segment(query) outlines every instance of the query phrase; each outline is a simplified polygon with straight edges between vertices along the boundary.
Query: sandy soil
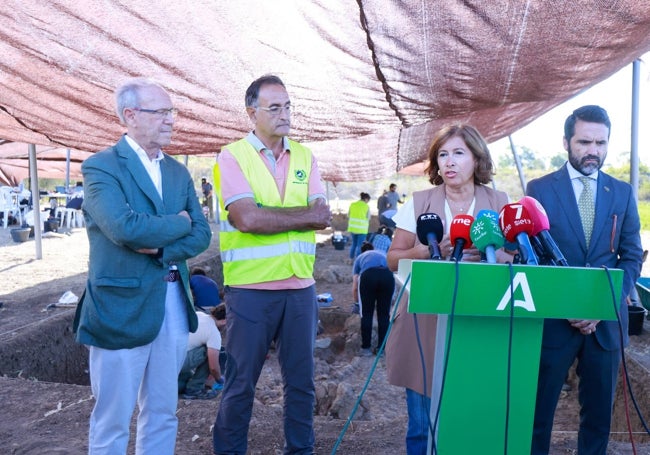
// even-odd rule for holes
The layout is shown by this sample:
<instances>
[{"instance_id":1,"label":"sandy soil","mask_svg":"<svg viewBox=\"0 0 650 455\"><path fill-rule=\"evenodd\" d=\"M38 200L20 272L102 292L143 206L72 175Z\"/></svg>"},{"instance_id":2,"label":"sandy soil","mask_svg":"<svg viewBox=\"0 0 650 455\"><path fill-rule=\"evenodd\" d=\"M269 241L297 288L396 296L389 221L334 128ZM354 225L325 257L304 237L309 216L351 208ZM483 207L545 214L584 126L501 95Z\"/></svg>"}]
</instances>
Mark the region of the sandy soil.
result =
<instances>
[{"instance_id":1,"label":"sandy soil","mask_svg":"<svg viewBox=\"0 0 650 455\"><path fill-rule=\"evenodd\" d=\"M42 259L36 259L35 241L16 243L12 241L8 230L0 229L0 275L2 279L0 318L0 437L2 453L21 454L81 454L87 451L86 443L88 419L93 403L87 378L84 348L75 344L70 329L74 307L52 307L67 290L81 296L87 271L88 246L84 230L48 235L42 242ZM331 307L321 309L321 319L326 331L318 338L331 338L329 348L317 350L317 382L321 395L315 419L317 453L362 454L403 454L406 420L403 391L386 383L383 359L374 366L374 358L355 357L358 341L358 318L350 314L351 300L347 251L336 251L323 235L317 253L317 292L331 292L334 298ZM261 378L251 428L249 445L251 454L280 454L283 442L282 431L281 380L273 351ZM176 454L211 454L211 428L220 397L210 401L179 401L179 430ZM556 418L552 454L575 454L577 421L576 386L562 397ZM349 412L334 412L328 391L344 383L355 397L360 394L370 375L371 379L354 422L346 428ZM622 430L615 430L608 454L634 454L631 444ZM209 250L191 262L209 267L218 275L216 236ZM650 454L650 440L641 438L639 425L635 425L636 453ZM650 342L647 323L643 337L633 337L639 351L649 351ZM647 383L648 369L632 363L630 367L638 382ZM645 416L650 415L646 400L642 405ZM644 235L644 246L650 246L650 236ZM647 262L642 275L650 276ZM636 396L650 394L643 388ZM622 416L618 427L625 428ZM339 446L337 441L346 427Z\"/></svg>"}]
</instances>

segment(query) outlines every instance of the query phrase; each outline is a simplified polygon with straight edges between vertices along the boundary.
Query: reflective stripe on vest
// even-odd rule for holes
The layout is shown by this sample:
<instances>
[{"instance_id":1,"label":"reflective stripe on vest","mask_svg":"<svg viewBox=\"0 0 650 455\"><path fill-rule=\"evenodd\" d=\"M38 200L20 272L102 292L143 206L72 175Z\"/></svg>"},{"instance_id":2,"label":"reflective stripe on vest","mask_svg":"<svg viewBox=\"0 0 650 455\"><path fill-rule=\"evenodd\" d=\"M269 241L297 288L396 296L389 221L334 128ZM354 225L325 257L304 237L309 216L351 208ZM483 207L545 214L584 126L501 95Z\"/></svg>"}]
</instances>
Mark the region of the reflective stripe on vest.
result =
<instances>
[{"instance_id":1,"label":"reflective stripe on vest","mask_svg":"<svg viewBox=\"0 0 650 455\"><path fill-rule=\"evenodd\" d=\"M233 250L226 251L221 253L222 261L227 262L246 260L269 258L288 254L293 252L305 254L315 254L316 250L315 244L297 241L290 241L292 242L274 245L264 246L259 246L247 248L240 248Z\"/></svg>"},{"instance_id":2,"label":"reflective stripe on vest","mask_svg":"<svg viewBox=\"0 0 650 455\"><path fill-rule=\"evenodd\" d=\"M225 285L239 285L281 280L295 276L302 278L312 277L316 246L314 231L291 231L273 234L258 234L242 233L227 221L227 211L223 210L220 222L220 245ZM290 141L289 164L289 171L287 175L284 202L281 198L274 178L269 171L260 155L248 141L242 139L225 147L237 161L253 191L256 203L263 207L307 207L309 192L309 179L312 162L311 151L295 142Z\"/></svg>"}]
</instances>

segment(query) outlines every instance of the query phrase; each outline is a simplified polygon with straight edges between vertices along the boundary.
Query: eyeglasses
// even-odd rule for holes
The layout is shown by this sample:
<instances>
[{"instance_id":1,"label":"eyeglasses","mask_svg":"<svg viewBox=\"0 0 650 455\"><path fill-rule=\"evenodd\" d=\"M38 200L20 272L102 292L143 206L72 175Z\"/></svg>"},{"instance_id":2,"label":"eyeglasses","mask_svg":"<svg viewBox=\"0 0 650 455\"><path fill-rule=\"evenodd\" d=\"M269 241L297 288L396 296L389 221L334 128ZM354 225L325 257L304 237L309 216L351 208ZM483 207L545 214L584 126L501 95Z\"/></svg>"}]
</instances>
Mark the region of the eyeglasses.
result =
<instances>
[{"instance_id":1,"label":"eyeglasses","mask_svg":"<svg viewBox=\"0 0 650 455\"><path fill-rule=\"evenodd\" d=\"M140 108L134 107L133 110L137 110L136 111L148 113L156 116L160 118L164 118L168 116L166 115L171 115L173 118L178 112L179 111L175 108L163 109L158 109L156 110Z\"/></svg>"},{"instance_id":2,"label":"eyeglasses","mask_svg":"<svg viewBox=\"0 0 650 455\"><path fill-rule=\"evenodd\" d=\"M278 116L283 111L285 111L290 114L291 112L291 107L293 107L289 104L284 105L286 106L282 106L262 107L256 107L256 109L260 109L267 112L272 116Z\"/></svg>"}]
</instances>

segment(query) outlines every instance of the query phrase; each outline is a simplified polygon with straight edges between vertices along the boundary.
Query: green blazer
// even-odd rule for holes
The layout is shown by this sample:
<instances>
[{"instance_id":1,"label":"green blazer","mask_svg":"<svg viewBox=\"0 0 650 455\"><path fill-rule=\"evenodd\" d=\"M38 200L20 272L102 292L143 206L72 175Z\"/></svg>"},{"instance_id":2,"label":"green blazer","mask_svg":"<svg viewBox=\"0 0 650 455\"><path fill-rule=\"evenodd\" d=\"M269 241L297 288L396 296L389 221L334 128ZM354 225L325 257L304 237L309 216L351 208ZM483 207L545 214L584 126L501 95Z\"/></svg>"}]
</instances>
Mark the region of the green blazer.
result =
<instances>
[{"instance_id":1,"label":"green blazer","mask_svg":"<svg viewBox=\"0 0 650 455\"><path fill-rule=\"evenodd\" d=\"M116 145L94 155L82 163L85 198L82 206L90 245L88 277L85 291L78 305L73 326L78 343L109 349L131 348L147 344L158 335L165 313L166 277L170 263L176 263L182 278L190 331L196 331L197 321L189 286L189 276L186 260L203 252L209 245L211 238L210 227L202 212L190 175L185 166L166 154L160 163L163 189L163 200L159 195L148 174L135 152L123 137ZM160 257L137 253L140 248L161 248L163 253ZM176 214L183 210L189 213L192 220Z\"/></svg>"}]
</instances>

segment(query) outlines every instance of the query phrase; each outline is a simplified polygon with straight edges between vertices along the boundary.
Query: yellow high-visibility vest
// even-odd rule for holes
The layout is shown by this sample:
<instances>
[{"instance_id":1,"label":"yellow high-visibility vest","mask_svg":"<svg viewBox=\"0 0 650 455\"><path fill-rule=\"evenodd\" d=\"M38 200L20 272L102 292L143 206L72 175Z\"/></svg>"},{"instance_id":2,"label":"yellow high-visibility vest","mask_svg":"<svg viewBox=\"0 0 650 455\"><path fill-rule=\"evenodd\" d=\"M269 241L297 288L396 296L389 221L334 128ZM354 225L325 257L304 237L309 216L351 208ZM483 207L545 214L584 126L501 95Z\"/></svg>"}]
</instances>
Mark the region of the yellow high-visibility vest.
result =
<instances>
[{"instance_id":1,"label":"yellow high-visibility vest","mask_svg":"<svg viewBox=\"0 0 650 455\"><path fill-rule=\"evenodd\" d=\"M368 205L364 200L359 200L350 204L349 211L348 232L359 234L368 234L369 224L368 213L369 209Z\"/></svg>"},{"instance_id":2,"label":"yellow high-visibility vest","mask_svg":"<svg viewBox=\"0 0 650 455\"><path fill-rule=\"evenodd\" d=\"M221 212L219 240L225 285L238 285L260 283L285 279L295 275L299 278L308 278L312 276L315 257L316 244L314 231L291 231L274 234L256 234L240 232L228 222L227 209ZM226 146L238 163L253 190L255 201L260 207L304 207L308 206L309 180L312 163L312 156L310 150L296 142L290 140L290 161L286 184L284 202L280 195L274 178L266 166L258 152L245 138Z\"/></svg>"}]
</instances>

